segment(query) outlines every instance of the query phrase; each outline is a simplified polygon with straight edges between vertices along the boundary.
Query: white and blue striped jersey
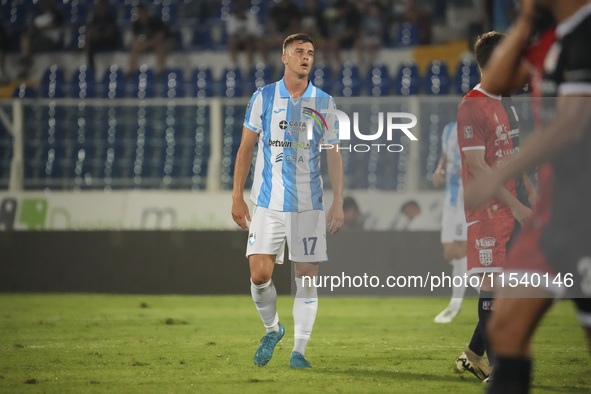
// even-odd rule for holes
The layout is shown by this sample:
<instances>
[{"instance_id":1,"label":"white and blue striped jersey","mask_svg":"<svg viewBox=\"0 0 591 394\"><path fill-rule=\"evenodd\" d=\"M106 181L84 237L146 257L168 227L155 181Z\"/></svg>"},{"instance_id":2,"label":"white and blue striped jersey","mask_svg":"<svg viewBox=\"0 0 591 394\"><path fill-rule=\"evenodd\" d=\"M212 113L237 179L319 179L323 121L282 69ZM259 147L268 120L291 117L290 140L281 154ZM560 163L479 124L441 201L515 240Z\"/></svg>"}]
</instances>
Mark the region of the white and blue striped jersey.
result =
<instances>
[{"instance_id":1,"label":"white and blue striped jersey","mask_svg":"<svg viewBox=\"0 0 591 394\"><path fill-rule=\"evenodd\" d=\"M444 201L451 206L456 206L458 202L458 197L459 193L463 193L463 189L461 175L461 155L458 141L457 130L457 122L451 122L444 127L442 135L442 154L446 154L446 166L445 170L446 178L446 182L444 196Z\"/></svg>"},{"instance_id":2,"label":"white and blue striped jersey","mask_svg":"<svg viewBox=\"0 0 591 394\"><path fill-rule=\"evenodd\" d=\"M258 133L258 148L250 199L257 206L284 212L298 212L323 209L323 185L320 173L320 144L339 143L336 117L322 112L327 109L335 109L333 97L309 83L305 93L298 99L291 98L282 78L281 80L258 89L253 95L246 110L244 126ZM313 138L309 141L307 133L309 123L313 124Z\"/></svg>"}]
</instances>

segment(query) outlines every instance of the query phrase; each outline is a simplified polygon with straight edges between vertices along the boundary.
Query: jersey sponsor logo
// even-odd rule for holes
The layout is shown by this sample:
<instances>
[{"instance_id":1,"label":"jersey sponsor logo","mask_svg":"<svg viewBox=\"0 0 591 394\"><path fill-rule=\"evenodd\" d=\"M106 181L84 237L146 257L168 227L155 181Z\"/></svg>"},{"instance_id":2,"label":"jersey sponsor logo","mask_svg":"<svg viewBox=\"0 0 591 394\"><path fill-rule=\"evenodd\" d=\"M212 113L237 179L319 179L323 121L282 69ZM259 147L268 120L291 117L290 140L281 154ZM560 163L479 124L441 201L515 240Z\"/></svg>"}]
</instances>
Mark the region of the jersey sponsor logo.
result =
<instances>
[{"instance_id":1,"label":"jersey sponsor logo","mask_svg":"<svg viewBox=\"0 0 591 394\"><path fill-rule=\"evenodd\" d=\"M469 125L464 127L464 138L473 138L473 127Z\"/></svg>"},{"instance_id":2,"label":"jersey sponsor logo","mask_svg":"<svg viewBox=\"0 0 591 394\"><path fill-rule=\"evenodd\" d=\"M494 301L486 300L488 301L483 301L482 308L483 310L487 310L491 311L494 310Z\"/></svg>"},{"instance_id":3,"label":"jersey sponsor logo","mask_svg":"<svg viewBox=\"0 0 591 394\"><path fill-rule=\"evenodd\" d=\"M514 148L510 149L502 150L504 149L498 149L495 153L496 156L500 158L507 156L509 156L513 154L517 151L519 151L519 149L517 148Z\"/></svg>"},{"instance_id":4,"label":"jersey sponsor logo","mask_svg":"<svg viewBox=\"0 0 591 394\"><path fill-rule=\"evenodd\" d=\"M486 237L484 238L475 240L475 245L477 249L481 249L493 247L496 245L496 239L493 237Z\"/></svg>"},{"instance_id":5,"label":"jersey sponsor logo","mask_svg":"<svg viewBox=\"0 0 591 394\"><path fill-rule=\"evenodd\" d=\"M290 154L285 155L281 153L276 156L275 161L276 163L284 161L287 162L298 163L302 163L305 161L304 160L303 156L295 155L288 155Z\"/></svg>"},{"instance_id":6,"label":"jersey sponsor logo","mask_svg":"<svg viewBox=\"0 0 591 394\"><path fill-rule=\"evenodd\" d=\"M303 109L303 113L308 116L315 120L316 122L319 126L322 131L323 124L326 131L328 128L327 123L325 119L319 112L314 110L314 109L308 107L304 107Z\"/></svg>"},{"instance_id":7,"label":"jersey sponsor logo","mask_svg":"<svg viewBox=\"0 0 591 394\"><path fill-rule=\"evenodd\" d=\"M291 148L300 149L310 149L310 142L300 141L279 140L275 140L269 139L267 144L271 147Z\"/></svg>"},{"instance_id":8,"label":"jersey sponsor logo","mask_svg":"<svg viewBox=\"0 0 591 394\"><path fill-rule=\"evenodd\" d=\"M492 249L482 249L480 250L479 251L479 261L481 265L486 266L490 266L493 262L493 253Z\"/></svg>"},{"instance_id":9,"label":"jersey sponsor logo","mask_svg":"<svg viewBox=\"0 0 591 394\"><path fill-rule=\"evenodd\" d=\"M278 125L281 130L287 130L290 132L294 132L303 133L307 132L307 123L302 121L291 121L281 120Z\"/></svg>"},{"instance_id":10,"label":"jersey sponsor logo","mask_svg":"<svg viewBox=\"0 0 591 394\"><path fill-rule=\"evenodd\" d=\"M500 124L499 123L495 131L497 138L494 142L495 146L499 146L502 141L505 145L509 143L509 139L508 134L509 134L504 125Z\"/></svg>"},{"instance_id":11,"label":"jersey sponsor logo","mask_svg":"<svg viewBox=\"0 0 591 394\"><path fill-rule=\"evenodd\" d=\"M256 234L257 233L253 232L249 234L248 241L249 245L252 246L255 244L256 240Z\"/></svg>"}]
</instances>

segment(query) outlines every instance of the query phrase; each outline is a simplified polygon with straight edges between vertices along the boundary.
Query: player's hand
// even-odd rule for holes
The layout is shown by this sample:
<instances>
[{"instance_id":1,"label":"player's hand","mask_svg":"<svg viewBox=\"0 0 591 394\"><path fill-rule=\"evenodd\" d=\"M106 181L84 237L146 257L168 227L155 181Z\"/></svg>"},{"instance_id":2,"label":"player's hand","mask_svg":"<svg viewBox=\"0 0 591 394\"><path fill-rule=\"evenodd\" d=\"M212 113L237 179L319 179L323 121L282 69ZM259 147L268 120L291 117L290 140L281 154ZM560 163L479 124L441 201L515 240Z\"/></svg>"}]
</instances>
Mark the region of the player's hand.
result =
<instances>
[{"instance_id":1,"label":"player's hand","mask_svg":"<svg viewBox=\"0 0 591 394\"><path fill-rule=\"evenodd\" d=\"M532 210L524 205L520 203L519 203L512 207L511 206L511 211L516 220L519 222L522 227L523 227L528 223L531 218L532 214Z\"/></svg>"},{"instance_id":2,"label":"player's hand","mask_svg":"<svg viewBox=\"0 0 591 394\"><path fill-rule=\"evenodd\" d=\"M328 225L328 229L330 234L334 234L343 226L344 222L344 214L342 204L335 204L333 203L328 213L328 219L327 217Z\"/></svg>"},{"instance_id":3,"label":"player's hand","mask_svg":"<svg viewBox=\"0 0 591 394\"><path fill-rule=\"evenodd\" d=\"M439 171L434 172L432 180L433 185L438 188L439 187L445 184L444 172L443 170L439 170Z\"/></svg>"},{"instance_id":4,"label":"player's hand","mask_svg":"<svg viewBox=\"0 0 591 394\"><path fill-rule=\"evenodd\" d=\"M233 219L242 229L247 230L248 228L247 220L251 222L251 216L250 218L249 210L247 205L243 199L237 199L233 200L232 209L232 215Z\"/></svg>"}]
</instances>

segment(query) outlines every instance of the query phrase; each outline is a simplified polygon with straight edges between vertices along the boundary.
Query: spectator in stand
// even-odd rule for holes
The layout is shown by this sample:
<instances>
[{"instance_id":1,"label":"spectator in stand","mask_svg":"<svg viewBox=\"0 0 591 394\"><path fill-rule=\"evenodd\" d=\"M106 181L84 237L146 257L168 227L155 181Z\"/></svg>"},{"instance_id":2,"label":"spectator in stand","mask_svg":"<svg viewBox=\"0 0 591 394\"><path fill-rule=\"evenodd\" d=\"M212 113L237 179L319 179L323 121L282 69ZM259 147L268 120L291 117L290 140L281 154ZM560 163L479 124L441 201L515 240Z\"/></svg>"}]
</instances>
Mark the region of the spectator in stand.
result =
<instances>
[{"instance_id":1,"label":"spectator in stand","mask_svg":"<svg viewBox=\"0 0 591 394\"><path fill-rule=\"evenodd\" d=\"M272 49L282 48L283 42L286 36L297 33L300 31L301 14L299 8L290 0L279 0L279 2L270 10L268 19L269 21L269 43Z\"/></svg>"},{"instance_id":2,"label":"spectator in stand","mask_svg":"<svg viewBox=\"0 0 591 394\"><path fill-rule=\"evenodd\" d=\"M306 5L303 11L301 21L301 31L309 35L314 40L315 48L317 51L322 53L324 62L328 61L327 47L328 41L328 26L320 6L317 0L307 0Z\"/></svg>"},{"instance_id":3,"label":"spectator in stand","mask_svg":"<svg viewBox=\"0 0 591 394\"><path fill-rule=\"evenodd\" d=\"M331 38L329 43L338 67L343 63L340 50L353 48L355 41L359 34L359 16L356 11L355 7L346 0L338 0L334 7L333 19L329 23L331 30L330 34Z\"/></svg>"},{"instance_id":4,"label":"spectator in stand","mask_svg":"<svg viewBox=\"0 0 591 394\"><path fill-rule=\"evenodd\" d=\"M364 229L365 216L361 213L356 200L352 197L349 196L344 198L343 202L344 222L343 227L340 229L344 231L355 230L359 231Z\"/></svg>"},{"instance_id":5,"label":"spectator in stand","mask_svg":"<svg viewBox=\"0 0 591 394\"><path fill-rule=\"evenodd\" d=\"M232 63L238 64L238 52L241 50L246 50L248 66L252 68L254 64L253 58L254 46L256 45L263 59L264 63L268 63L265 45L261 39L263 33L256 14L250 12L248 0L238 0L235 5L226 23L226 28L228 36L228 46Z\"/></svg>"},{"instance_id":6,"label":"spectator in stand","mask_svg":"<svg viewBox=\"0 0 591 394\"><path fill-rule=\"evenodd\" d=\"M409 0L407 10L405 16L405 20L416 25L419 31L419 44L424 45L432 44L432 33L431 26L433 25L431 8L429 3L416 0Z\"/></svg>"},{"instance_id":7,"label":"spectator in stand","mask_svg":"<svg viewBox=\"0 0 591 394\"><path fill-rule=\"evenodd\" d=\"M116 50L119 40L119 33L116 21L116 16L111 13L109 9L107 0L100 0L95 6L92 18L90 22L87 26L84 47L88 61L88 66L95 69L95 63L94 59L96 51L101 50Z\"/></svg>"},{"instance_id":8,"label":"spectator in stand","mask_svg":"<svg viewBox=\"0 0 591 394\"><path fill-rule=\"evenodd\" d=\"M29 28L21 37L21 57L20 61L21 67L18 77L22 79L28 77L33 61L32 56L35 52L59 49L62 45L63 37L62 26L64 21L62 15L55 7L51 0L40 0L39 4L40 8L40 12L33 20L32 24Z\"/></svg>"},{"instance_id":9,"label":"spectator in stand","mask_svg":"<svg viewBox=\"0 0 591 394\"><path fill-rule=\"evenodd\" d=\"M148 50L154 50L157 58L157 74L160 75L164 72L166 60L166 53L174 48L175 43L170 31L161 18L150 13L146 5L140 3L137 7L137 20L132 24L133 40L130 54L128 76L131 76L137 68L137 64L140 54Z\"/></svg>"},{"instance_id":10,"label":"spectator in stand","mask_svg":"<svg viewBox=\"0 0 591 394\"><path fill-rule=\"evenodd\" d=\"M373 1L367 5L367 8L364 8L365 3L359 3L360 14L364 15L361 21L361 31L360 37L357 41L358 63L359 66L372 65L377 59L377 55L378 51L382 45L385 21L383 17L384 13L380 5L377 1ZM367 51L367 56L365 56L365 51ZM367 58L368 63L364 62Z\"/></svg>"},{"instance_id":11,"label":"spectator in stand","mask_svg":"<svg viewBox=\"0 0 591 394\"><path fill-rule=\"evenodd\" d=\"M434 217L428 213L422 211L418 203L414 200L409 200L402 205L400 211L406 219L406 225L403 226L402 230L415 231L436 231L441 229L440 223L436 221Z\"/></svg>"}]
</instances>

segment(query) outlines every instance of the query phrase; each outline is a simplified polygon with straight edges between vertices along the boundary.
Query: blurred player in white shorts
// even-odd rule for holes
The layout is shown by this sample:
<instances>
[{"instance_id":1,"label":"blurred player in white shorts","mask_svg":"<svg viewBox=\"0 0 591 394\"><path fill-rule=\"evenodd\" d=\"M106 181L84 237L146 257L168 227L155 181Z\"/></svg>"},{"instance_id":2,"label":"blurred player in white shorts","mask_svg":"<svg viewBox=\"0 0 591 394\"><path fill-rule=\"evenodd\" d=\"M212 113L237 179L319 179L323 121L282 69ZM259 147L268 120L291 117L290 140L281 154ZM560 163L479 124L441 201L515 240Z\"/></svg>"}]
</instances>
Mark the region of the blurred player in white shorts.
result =
<instances>
[{"instance_id":1,"label":"blurred player in white shorts","mask_svg":"<svg viewBox=\"0 0 591 394\"><path fill-rule=\"evenodd\" d=\"M326 221L324 213L322 181L320 174L320 150L326 150L327 165L334 196L328 215L329 232L335 233L344 223L343 204L343 169L335 116L325 112L336 108L331 96L312 85L308 78L314 60L314 43L307 34L293 34L284 40L282 60L285 66L284 77L279 81L260 88L253 94L246 111L241 144L237 154L234 175L232 217L242 229L249 229L247 252L250 268L252 297L267 332L254 356L255 365L264 366L271 360L276 345L284 335L286 328L280 323L276 307L277 292L272 281L274 266L283 262L286 241L289 248L289 259L294 261L296 292L293 309L294 327L294 345L289 365L294 368L311 368L304 354L315 322L318 305L317 289L310 282L303 283L302 276L315 277L318 273L318 263L328 259L326 248ZM254 147L259 143L250 200L255 204L250 229L247 222L251 220L248 207L243 199L243 189L251 164Z\"/></svg>"},{"instance_id":2,"label":"blurred player in white shorts","mask_svg":"<svg viewBox=\"0 0 591 394\"><path fill-rule=\"evenodd\" d=\"M451 122L445 126L442 135L442 154L437 168L433 176L433 183L437 188L445 184L444 201L443 207L441 239L444 257L452 266L452 276L462 276L466 273L467 267L466 250L467 230L463 200L463 189L461 175L461 158L457 135L457 122ZM449 305L435 317L434 322L439 323L450 323L460 311L465 291L465 286L454 287L452 289L452 295Z\"/></svg>"}]
</instances>

